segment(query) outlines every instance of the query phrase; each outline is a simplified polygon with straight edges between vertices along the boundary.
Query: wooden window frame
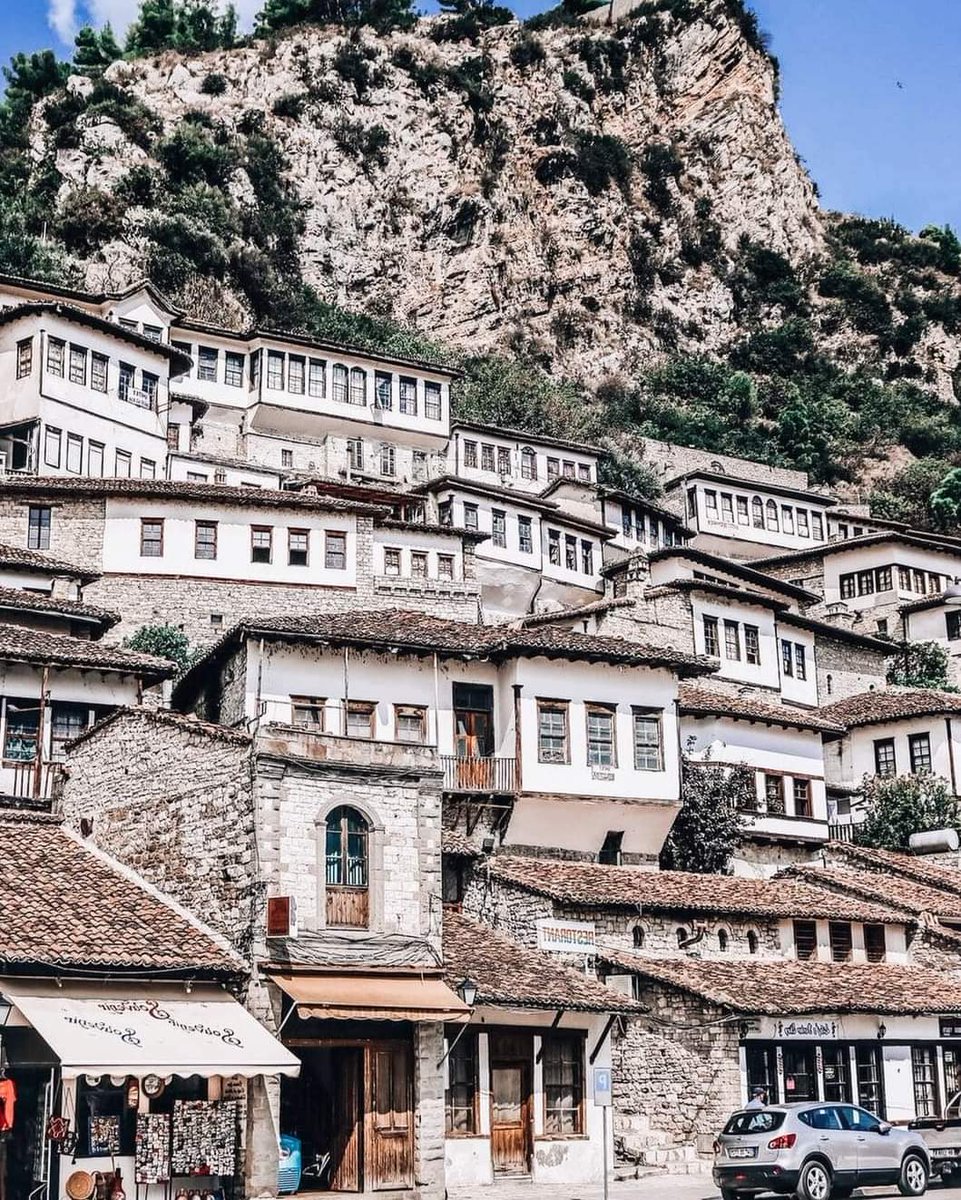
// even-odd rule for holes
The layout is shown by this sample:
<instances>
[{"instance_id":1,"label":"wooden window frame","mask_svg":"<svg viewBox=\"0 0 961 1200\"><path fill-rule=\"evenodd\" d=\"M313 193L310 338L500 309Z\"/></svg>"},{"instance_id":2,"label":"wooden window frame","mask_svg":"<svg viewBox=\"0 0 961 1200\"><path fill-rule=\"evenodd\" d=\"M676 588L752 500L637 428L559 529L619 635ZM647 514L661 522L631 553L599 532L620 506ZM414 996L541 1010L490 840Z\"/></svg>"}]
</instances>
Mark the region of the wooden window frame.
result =
<instances>
[{"instance_id":1,"label":"wooden window frame","mask_svg":"<svg viewBox=\"0 0 961 1200\"><path fill-rule=\"evenodd\" d=\"M726 661L739 662L743 660L740 622L724 619L723 623L724 639L724 657ZM732 640L736 653L731 655Z\"/></svg>"},{"instance_id":2,"label":"wooden window frame","mask_svg":"<svg viewBox=\"0 0 961 1200\"><path fill-rule=\"evenodd\" d=\"M91 389L103 394L107 393L109 385L109 356L93 351L91 355L90 374L90 383Z\"/></svg>"},{"instance_id":3,"label":"wooden window frame","mask_svg":"<svg viewBox=\"0 0 961 1200\"><path fill-rule=\"evenodd\" d=\"M16 341L16 379L20 379L28 377L32 374L33 358L33 336Z\"/></svg>"},{"instance_id":4,"label":"wooden window frame","mask_svg":"<svg viewBox=\"0 0 961 1200\"><path fill-rule=\"evenodd\" d=\"M216 561L218 553L218 539L219 535L218 522L207 520L196 520L194 535L194 556L195 560ZM200 536L201 529L213 531L212 541L201 541ZM202 547L208 547L212 549L212 553L199 553Z\"/></svg>"},{"instance_id":5,"label":"wooden window frame","mask_svg":"<svg viewBox=\"0 0 961 1200\"><path fill-rule=\"evenodd\" d=\"M324 530L324 562L325 570L348 570L348 541L346 531L334 530ZM341 556L341 552L332 542L341 544L343 548L342 553L343 560L342 565L338 565L335 559Z\"/></svg>"},{"instance_id":6,"label":"wooden window frame","mask_svg":"<svg viewBox=\"0 0 961 1200\"><path fill-rule=\"evenodd\" d=\"M402 576L402 550L398 547L384 547L384 573L385 577L398 578ZM397 571L389 569L388 562L388 556L391 562L396 561Z\"/></svg>"},{"instance_id":7,"label":"wooden window frame","mask_svg":"<svg viewBox=\"0 0 961 1200\"><path fill-rule=\"evenodd\" d=\"M897 775L897 755L895 737L873 739L873 749L875 773L878 777L889 778ZM888 755L880 753L882 748L890 747L890 770L882 770L882 758L886 759Z\"/></svg>"},{"instance_id":8,"label":"wooden window frame","mask_svg":"<svg viewBox=\"0 0 961 1200\"><path fill-rule=\"evenodd\" d=\"M161 517L141 517L140 524L139 557L144 558L162 558L164 554L165 528L165 519ZM146 526L159 526L159 539L145 539ZM145 553L145 546L155 544L160 547L157 553Z\"/></svg>"},{"instance_id":9,"label":"wooden window frame","mask_svg":"<svg viewBox=\"0 0 961 1200\"><path fill-rule=\"evenodd\" d=\"M933 770L933 760L930 731L915 732L908 736L909 760L911 775L931 775ZM918 768L918 759L927 759L927 765L921 769ZM919 747L923 747L919 753Z\"/></svg>"},{"instance_id":10,"label":"wooden window frame","mask_svg":"<svg viewBox=\"0 0 961 1200\"><path fill-rule=\"evenodd\" d=\"M536 452L530 447L522 447L520 454L520 470L522 479L530 481L536 481L538 477L537 462Z\"/></svg>"},{"instance_id":11,"label":"wooden window frame","mask_svg":"<svg viewBox=\"0 0 961 1200\"><path fill-rule=\"evenodd\" d=\"M217 382L219 374L220 349L216 348L198 345L197 354L197 381Z\"/></svg>"},{"instance_id":12,"label":"wooden window frame","mask_svg":"<svg viewBox=\"0 0 961 1200\"><path fill-rule=\"evenodd\" d=\"M288 528L287 549L288 566L308 568L310 561L310 530L306 528ZM293 543L293 538L304 538L304 544L302 548L294 548ZM294 561L294 554L303 556L303 561Z\"/></svg>"},{"instance_id":13,"label":"wooden window frame","mask_svg":"<svg viewBox=\"0 0 961 1200\"><path fill-rule=\"evenodd\" d=\"M236 351L225 351L224 382L225 386L244 388L245 355Z\"/></svg>"},{"instance_id":14,"label":"wooden window frame","mask_svg":"<svg viewBox=\"0 0 961 1200\"><path fill-rule=\"evenodd\" d=\"M492 508L491 513L492 528L491 535L491 545L500 548L506 548L507 544L507 515L506 510L496 508Z\"/></svg>"},{"instance_id":15,"label":"wooden window frame","mask_svg":"<svg viewBox=\"0 0 961 1200\"><path fill-rule=\"evenodd\" d=\"M267 356L265 379L265 385L268 390L277 391L285 391L287 378L287 369L286 356L284 352L268 349Z\"/></svg>"},{"instance_id":16,"label":"wooden window frame","mask_svg":"<svg viewBox=\"0 0 961 1200\"><path fill-rule=\"evenodd\" d=\"M250 525L250 560L252 564L261 565L272 565L273 545L273 526L257 524ZM256 557L257 552L262 552L265 547L257 545L256 538L258 534L267 534L267 558Z\"/></svg>"},{"instance_id":17,"label":"wooden window frame","mask_svg":"<svg viewBox=\"0 0 961 1200\"><path fill-rule=\"evenodd\" d=\"M818 955L817 921L808 919L795 918L792 922L792 934L794 945L794 956L797 961L817 961ZM804 930L805 938L809 932L812 936L812 941L810 953L801 955L799 949L800 940L798 935L800 930Z\"/></svg>"},{"instance_id":18,"label":"wooden window frame","mask_svg":"<svg viewBox=\"0 0 961 1200\"><path fill-rule=\"evenodd\" d=\"M445 1031L450 1049L448 1053L449 1064L448 1079L444 1100L445 1112L445 1137L455 1139L480 1137L480 1117L479 1040L480 1029L472 1029L465 1031L458 1025ZM469 1095L469 1103L455 1107L469 1115L469 1129L455 1129L453 1121L454 1106L452 1096L454 1086L465 1088ZM469 1068L471 1076L470 1082L453 1081L453 1064L469 1049ZM457 1045L452 1045L457 1038Z\"/></svg>"},{"instance_id":19,"label":"wooden window frame","mask_svg":"<svg viewBox=\"0 0 961 1200\"><path fill-rule=\"evenodd\" d=\"M828 937L830 952L831 962L851 962L853 958L853 933L851 921L828 921ZM844 950L846 945L846 952L843 957L838 957L836 950Z\"/></svg>"},{"instance_id":20,"label":"wooden window frame","mask_svg":"<svg viewBox=\"0 0 961 1200\"><path fill-rule=\"evenodd\" d=\"M454 555L439 554L437 559L438 565L438 580L454 581L455 576L455 559Z\"/></svg>"},{"instance_id":21,"label":"wooden window frame","mask_svg":"<svg viewBox=\"0 0 961 1200\"><path fill-rule=\"evenodd\" d=\"M813 819L813 796L810 779L803 777L792 777L792 790L793 816L808 819ZM807 808L807 812L798 812L799 796L799 790L804 793L801 798L802 806Z\"/></svg>"},{"instance_id":22,"label":"wooden window frame","mask_svg":"<svg viewBox=\"0 0 961 1200\"><path fill-rule=\"evenodd\" d=\"M475 469L478 467L478 444L476 440L469 439L465 439L464 444L464 468Z\"/></svg>"},{"instance_id":23,"label":"wooden window frame","mask_svg":"<svg viewBox=\"0 0 961 1200\"><path fill-rule=\"evenodd\" d=\"M422 551L412 550L410 553L410 574L412 579L427 579L429 576L429 556L427 551ZM419 570L422 564L424 570Z\"/></svg>"},{"instance_id":24,"label":"wooden window frame","mask_svg":"<svg viewBox=\"0 0 961 1200\"><path fill-rule=\"evenodd\" d=\"M603 702L584 701L585 732L585 762L588 767L604 770L612 770L618 767L618 758L617 735L618 731L617 712L617 705ZM602 716L610 719L610 733L611 763L592 762L591 717Z\"/></svg>"},{"instance_id":25,"label":"wooden window frame","mask_svg":"<svg viewBox=\"0 0 961 1200\"><path fill-rule=\"evenodd\" d=\"M744 643L745 661L750 665L761 665L760 631L758 626L744 623Z\"/></svg>"},{"instance_id":26,"label":"wooden window frame","mask_svg":"<svg viewBox=\"0 0 961 1200\"><path fill-rule=\"evenodd\" d=\"M711 657L720 658L720 632L719 621L717 617L709 614L702 614L702 626L704 638L705 654Z\"/></svg>"},{"instance_id":27,"label":"wooden window frame","mask_svg":"<svg viewBox=\"0 0 961 1200\"><path fill-rule=\"evenodd\" d=\"M634 764L634 770L647 772L664 771L665 767L664 745L663 710L647 708L639 706L632 706L632 741ZM657 732L657 766L653 767L639 764L637 733L637 722L639 718L654 721Z\"/></svg>"},{"instance_id":28,"label":"wooden window frame","mask_svg":"<svg viewBox=\"0 0 961 1200\"><path fill-rule=\"evenodd\" d=\"M579 1031L546 1032L541 1035L542 1083L542 1104L543 1134L538 1136L538 1140L566 1140L585 1137L586 1077L585 1057L586 1049L586 1036ZM572 1061L577 1064L576 1077L576 1087L577 1103L569 1110L554 1110L574 1113L575 1129L568 1131L549 1131L549 1089L552 1085L547 1083L548 1059L552 1048L566 1044L577 1048Z\"/></svg>"},{"instance_id":29,"label":"wooden window frame","mask_svg":"<svg viewBox=\"0 0 961 1200\"><path fill-rule=\"evenodd\" d=\"M344 363L333 363L331 370L331 398L334 403L349 403L350 372Z\"/></svg>"},{"instance_id":30,"label":"wooden window frame","mask_svg":"<svg viewBox=\"0 0 961 1200\"><path fill-rule=\"evenodd\" d=\"M325 732L326 724L326 698L321 697L298 695L290 695L291 725L317 732ZM318 721L299 721L296 716L298 709L318 715Z\"/></svg>"},{"instance_id":31,"label":"wooden window frame","mask_svg":"<svg viewBox=\"0 0 961 1200\"><path fill-rule=\"evenodd\" d=\"M60 468L63 451L63 431L57 427L45 426L44 433L43 459L44 465ZM55 458L51 457L49 450L52 443L55 444L56 450Z\"/></svg>"},{"instance_id":32,"label":"wooden window frame","mask_svg":"<svg viewBox=\"0 0 961 1200\"><path fill-rule=\"evenodd\" d=\"M403 415L418 416L417 382L416 378L402 375L398 377L398 412Z\"/></svg>"},{"instance_id":33,"label":"wooden window frame","mask_svg":"<svg viewBox=\"0 0 961 1200\"><path fill-rule=\"evenodd\" d=\"M394 741L402 744L419 745L428 745L428 710L426 705L395 703L393 707L393 725ZM420 723L420 738L416 739L404 738L400 736L400 724L399 719L403 716L416 715Z\"/></svg>"},{"instance_id":34,"label":"wooden window frame","mask_svg":"<svg viewBox=\"0 0 961 1200\"><path fill-rule=\"evenodd\" d=\"M569 765L571 761L570 716L570 701L540 697L536 699L537 711L537 760L540 764L557 766ZM542 743L542 714L551 710L557 710L561 712L563 719L563 758L545 758Z\"/></svg>"},{"instance_id":35,"label":"wooden window frame","mask_svg":"<svg viewBox=\"0 0 961 1200\"><path fill-rule=\"evenodd\" d=\"M374 740L376 732L376 718L377 702L362 700L348 699L345 704L345 717L344 722L345 736L355 738L359 740ZM350 715L366 712L368 720L369 736L365 736L350 732Z\"/></svg>"},{"instance_id":36,"label":"wooden window frame","mask_svg":"<svg viewBox=\"0 0 961 1200\"><path fill-rule=\"evenodd\" d=\"M306 383L307 363L306 356L290 354L288 358L287 369L287 389L292 395L306 395Z\"/></svg>"},{"instance_id":37,"label":"wooden window frame","mask_svg":"<svg viewBox=\"0 0 961 1200\"><path fill-rule=\"evenodd\" d=\"M870 963L885 962L887 957L886 927L883 923L867 922L862 925L862 938L864 946L866 960ZM871 948L868 943L873 940L875 945ZM872 933L869 938L869 929Z\"/></svg>"},{"instance_id":38,"label":"wooden window frame","mask_svg":"<svg viewBox=\"0 0 961 1200\"><path fill-rule=\"evenodd\" d=\"M49 550L52 527L52 507L48 505L29 505L28 510L28 534L27 545L28 549L43 550Z\"/></svg>"},{"instance_id":39,"label":"wooden window frame","mask_svg":"<svg viewBox=\"0 0 961 1200\"><path fill-rule=\"evenodd\" d=\"M64 378L66 369L67 343L63 338L48 337L47 342L45 360L46 369L49 374L58 378Z\"/></svg>"}]
</instances>

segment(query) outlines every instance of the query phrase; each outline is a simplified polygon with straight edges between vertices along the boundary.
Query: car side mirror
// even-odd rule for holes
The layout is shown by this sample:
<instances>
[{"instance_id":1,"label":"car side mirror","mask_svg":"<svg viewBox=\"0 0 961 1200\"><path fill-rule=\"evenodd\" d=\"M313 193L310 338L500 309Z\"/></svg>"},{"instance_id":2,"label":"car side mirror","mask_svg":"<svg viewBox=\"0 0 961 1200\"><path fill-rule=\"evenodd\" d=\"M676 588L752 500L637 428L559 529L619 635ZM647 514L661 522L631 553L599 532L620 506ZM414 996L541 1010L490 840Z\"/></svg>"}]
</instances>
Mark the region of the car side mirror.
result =
<instances>
[{"instance_id":1,"label":"car side mirror","mask_svg":"<svg viewBox=\"0 0 961 1200\"><path fill-rule=\"evenodd\" d=\"M886 1136L891 1132L892 1126L889 1124L882 1122L876 1128L876 1132L882 1136Z\"/></svg>"}]
</instances>

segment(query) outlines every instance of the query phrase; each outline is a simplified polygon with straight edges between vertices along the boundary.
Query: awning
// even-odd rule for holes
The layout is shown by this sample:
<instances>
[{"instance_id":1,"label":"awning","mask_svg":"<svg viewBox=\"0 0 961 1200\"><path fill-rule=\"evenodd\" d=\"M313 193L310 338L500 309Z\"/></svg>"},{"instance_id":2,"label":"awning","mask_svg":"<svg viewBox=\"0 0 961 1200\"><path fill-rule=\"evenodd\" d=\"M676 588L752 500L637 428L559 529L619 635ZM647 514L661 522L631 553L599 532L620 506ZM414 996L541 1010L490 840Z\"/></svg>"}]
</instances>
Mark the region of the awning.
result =
<instances>
[{"instance_id":1,"label":"awning","mask_svg":"<svg viewBox=\"0 0 961 1200\"><path fill-rule=\"evenodd\" d=\"M470 1008L438 977L343 974L270 974L272 979L293 1001L301 1018L452 1022L467 1022L470 1016Z\"/></svg>"},{"instance_id":2,"label":"awning","mask_svg":"<svg viewBox=\"0 0 961 1200\"><path fill-rule=\"evenodd\" d=\"M29 1024L34 1027L60 1059L64 1078L73 1078L84 1074L212 1076L298 1075L300 1062L230 995L220 990L195 987L190 995L176 986L102 986L65 983L61 986L0 980L0 989Z\"/></svg>"}]
</instances>

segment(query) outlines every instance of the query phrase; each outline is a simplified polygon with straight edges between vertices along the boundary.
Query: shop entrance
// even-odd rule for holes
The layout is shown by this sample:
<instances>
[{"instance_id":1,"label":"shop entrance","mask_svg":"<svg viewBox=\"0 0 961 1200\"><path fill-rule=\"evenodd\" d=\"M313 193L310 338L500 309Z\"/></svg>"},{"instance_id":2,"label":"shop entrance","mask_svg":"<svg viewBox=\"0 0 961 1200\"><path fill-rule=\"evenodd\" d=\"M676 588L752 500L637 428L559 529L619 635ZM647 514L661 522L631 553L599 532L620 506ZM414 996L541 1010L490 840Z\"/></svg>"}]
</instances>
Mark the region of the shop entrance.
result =
<instances>
[{"instance_id":1,"label":"shop entrance","mask_svg":"<svg viewBox=\"0 0 961 1200\"><path fill-rule=\"evenodd\" d=\"M492 1032L490 1036L491 1104L491 1141L493 1168L496 1175L529 1175L531 1168L532 1138L531 1120L532 1110L531 1083L533 1048L531 1035L522 1034L496 1034Z\"/></svg>"},{"instance_id":2,"label":"shop entrance","mask_svg":"<svg viewBox=\"0 0 961 1200\"><path fill-rule=\"evenodd\" d=\"M42 1134L52 1096L51 1069L18 1067L3 1072L0 1082L0 1097L3 1101L4 1125L11 1115L11 1084L15 1093L15 1102L12 1106L13 1127L0 1134L0 1200L19 1200L29 1196L47 1170L47 1163L40 1157L45 1146Z\"/></svg>"}]
</instances>

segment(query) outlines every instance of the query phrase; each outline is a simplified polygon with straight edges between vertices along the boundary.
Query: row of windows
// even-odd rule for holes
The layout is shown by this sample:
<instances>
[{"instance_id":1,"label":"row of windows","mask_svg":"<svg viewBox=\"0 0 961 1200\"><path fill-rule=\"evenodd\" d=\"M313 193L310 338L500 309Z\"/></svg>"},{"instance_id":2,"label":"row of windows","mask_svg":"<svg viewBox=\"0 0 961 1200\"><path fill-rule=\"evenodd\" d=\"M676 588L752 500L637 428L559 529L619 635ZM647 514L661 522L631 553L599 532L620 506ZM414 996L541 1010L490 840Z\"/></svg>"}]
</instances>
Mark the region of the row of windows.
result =
<instances>
[{"instance_id":1,"label":"row of windows","mask_svg":"<svg viewBox=\"0 0 961 1200\"><path fill-rule=\"evenodd\" d=\"M782 673L788 677L793 677L800 681L807 680L806 647L802 644L781 638Z\"/></svg>"},{"instance_id":2,"label":"row of windows","mask_svg":"<svg viewBox=\"0 0 961 1200\"><path fill-rule=\"evenodd\" d=\"M111 381L111 361L108 356L60 338L48 337L46 343L46 369L49 375L68 379L73 384L102 393L109 392ZM143 408L156 409L159 376L142 368L139 372L134 365L120 361L117 366L117 395L121 400ZM17 379L29 376L33 368L33 338L28 338L17 342Z\"/></svg>"},{"instance_id":3,"label":"row of windows","mask_svg":"<svg viewBox=\"0 0 961 1200\"><path fill-rule=\"evenodd\" d=\"M199 345L196 354L196 378L201 381L216 382L241 389L248 382L253 390L258 386L263 368L267 389L322 399L330 397L334 402L367 406L371 372L359 367L350 368L340 363L329 364L325 359L271 350L252 352L249 357L243 353ZM396 406L401 414L416 416L419 410L418 381L414 378L379 370L373 372L373 401L376 408L388 412ZM425 381L423 385L424 416L438 421L442 416L442 392L440 383ZM174 342L174 346L192 356L193 348L190 343ZM267 364L261 368L265 352Z\"/></svg>"},{"instance_id":4,"label":"row of windows","mask_svg":"<svg viewBox=\"0 0 961 1200\"><path fill-rule=\"evenodd\" d=\"M743 624L743 655L742 651L742 626L740 622L725 619L723 623L724 643L724 657L730 661L739 661L743 658L748 664L759 665L761 661L760 649L759 628L755 625ZM714 657L720 657L720 623L717 617L705 615L703 619L705 654Z\"/></svg>"},{"instance_id":5,"label":"row of windows","mask_svg":"<svg viewBox=\"0 0 961 1200\"><path fill-rule=\"evenodd\" d=\"M91 477L103 477L107 460L105 445L93 439L85 439L79 435L65 432L58 428L47 425L44 430L43 453L43 462L45 466L63 470L73 474L84 474ZM114 455L114 477L131 477L133 468L133 454L117 448ZM157 462L142 456L139 461L141 478L156 478Z\"/></svg>"},{"instance_id":6,"label":"row of windows","mask_svg":"<svg viewBox=\"0 0 961 1200\"><path fill-rule=\"evenodd\" d=\"M390 577L398 577L402 576L403 549L395 547L386 547L384 551L384 575ZM415 579L427 579L429 575L429 556L427 552L412 550L410 554L410 576ZM450 581L454 580L454 555L437 554L437 576L439 580Z\"/></svg>"},{"instance_id":7,"label":"row of windows","mask_svg":"<svg viewBox=\"0 0 961 1200\"><path fill-rule=\"evenodd\" d=\"M787 504L778 505L772 498L764 501L758 496L750 497L705 488L704 495L706 517L710 520L727 524L737 524L762 530L779 531L805 538L824 540L824 529L823 515L805 508ZM697 517L696 489L690 489L688 493L688 513L691 520Z\"/></svg>"},{"instance_id":8,"label":"row of windows","mask_svg":"<svg viewBox=\"0 0 961 1200\"><path fill-rule=\"evenodd\" d=\"M851 923L842 921L829 921L828 926L829 947L832 962L850 962L853 955L853 939ZM794 919L793 932L796 957L800 960L814 960L817 956L817 923L813 920ZM866 960L873 963L882 962L886 959L886 932L883 924L864 924L862 928Z\"/></svg>"},{"instance_id":9,"label":"row of windows","mask_svg":"<svg viewBox=\"0 0 961 1200\"><path fill-rule=\"evenodd\" d=\"M578 556L578 538L566 533L563 537L563 566L568 571L580 571L587 575L594 575L594 544L590 540L580 539L580 556ZM552 566L562 566L562 536L559 530L548 529L548 561Z\"/></svg>"},{"instance_id":10,"label":"row of windows","mask_svg":"<svg viewBox=\"0 0 961 1200\"><path fill-rule=\"evenodd\" d=\"M140 557L163 558L165 547L165 519L156 517L141 518L140 533ZM309 567L312 540L320 536L320 531L289 528L287 532L287 544L286 561L289 566ZM198 560L216 560L218 556L218 521L198 520L194 522L194 558ZM345 570L347 566L347 535L341 531L323 531L324 567L328 570ZM273 561L274 547L274 531L272 526L252 525L250 529L250 559L251 563L268 564Z\"/></svg>"},{"instance_id":11,"label":"row of windows","mask_svg":"<svg viewBox=\"0 0 961 1200\"><path fill-rule=\"evenodd\" d=\"M840 597L845 599L893 590L894 571L897 571L898 587L900 591L924 595L940 593L951 581L951 577L915 568L886 566L843 574L839 577Z\"/></svg>"},{"instance_id":12,"label":"row of windows","mask_svg":"<svg viewBox=\"0 0 961 1200\"><path fill-rule=\"evenodd\" d=\"M570 764L571 756L568 701L539 699L537 703L538 721L538 762L550 764ZM618 764L616 733L617 706L590 702L585 704L586 738L586 765L601 768L615 768ZM656 710L633 708L632 713L632 733L634 770L659 771L664 769L662 714Z\"/></svg>"},{"instance_id":13,"label":"row of windows","mask_svg":"<svg viewBox=\"0 0 961 1200\"><path fill-rule=\"evenodd\" d=\"M910 773L916 775L932 773L932 752L929 732L910 734L908 738ZM874 740L875 773L880 776L894 776L898 774L895 741L892 737Z\"/></svg>"},{"instance_id":14,"label":"row of windows","mask_svg":"<svg viewBox=\"0 0 961 1200\"><path fill-rule=\"evenodd\" d=\"M393 741L417 744L426 744L428 739L427 706L396 703L393 707ZM343 724L341 729L336 731L352 737L370 740L375 737L377 702L361 700L349 700L340 711ZM319 732L327 728L327 699L322 697L290 696L292 724Z\"/></svg>"},{"instance_id":15,"label":"row of windows","mask_svg":"<svg viewBox=\"0 0 961 1200\"><path fill-rule=\"evenodd\" d=\"M731 948L731 935L726 928L722 927L716 931L717 950L726 954ZM751 955L756 955L759 947L759 938L756 930L748 930L745 937L747 951ZM634 949L643 949L646 939L646 932L643 926L637 924L632 931ZM678 948L682 950L692 935L692 931L682 926L675 929L675 937Z\"/></svg>"},{"instance_id":16,"label":"row of windows","mask_svg":"<svg viewBox=\"0 0 961 1200\"><path fill-rule=\"evenodd\" d=\"M464 467L510 477L513 473L513 456L510 448L471 440L464 440ZM590 465L548 456L546 462L548 481L559 478L574 479L589 483L593 479ZM525 480L538 480L537 452L531 447L522 447L520 451L520 477Z\"/></svg>"},{"instance_id":17,"label":"row of windows","mask_svg":"<svg viewBox=\"0 0 961 1200\"><path fill-rule=\"evenodd\" d=\"M852 1128L873 1129L885 1112L882 1059L880 1046L867 1043L853 1044L834 1041L819 1044L799 1043L748 1042L746 1046L746 1068L748 1095L757 1087L765 1088L769 1103L779 1103L782 1098L792 1101L815 1101L819 1099L833 1103L845 1103L856 1099L867 1110L845 1109L846 1124ZM816 1109L804 1114L815 1129L828 1119L824 1114L835 1110ZM745 1114L745 1122L749 1124L763 1114Z\"/></svg>"},{"instance_id":18,"label":"row of windows","mask_svg":"<svg viewBox=\"0 0 961 1200\"><path fill-rule=\"evenodd\" d=\"M4 706L3 760L8 763L30 762L36 758L41 736L42 707L37 697L29 698L5 698ZM50 735L50 756L58 761L65 757L64 745L82 733L110 710L104 708L75 703L52 701L47 707Z\"/></svg>"},{"instance_id":19,"label":"row of windows","mask_svg":"<svg viewBox=\"0 0 961 1200\"><path fill-rule=\"evenodd\" d=\"M621 505L621 525L623 537L641 543L645 542L654 549L661 545L668 546L682 543L682 538L676 537L671 529L653 514L648 514L642 509L633 509L627 505Z\"/></svg>"},{"instance_id":20,"label":"row of windows","mask_svg":"<svg viewBox=\"0 0 961 1200\"><path fill-rule=\"evenodd\" d=\"M786 794L787 776L775 773L762 773L764 811L769 815L791 815L802 818L813 818L811 780L801 777L791 777L792 814L788 814L786 807Z\"/></svg>"},{"instance_id":21,"label":"row of windows","mask_svg":"<svg viewBox=\"0 0 961 1200\"><path fill-rule=\"evenodd\" d=\"M378 473L385 477L394 477L397 473L397 447L389 443L382 443L372 449L370 455L370 468L373 473ZM363 472L367 470L367 451L363 438L348 438L347 443L347 458L351 471ZM423 480L427 478L427 465L428 457L426 452L414 450L412 454L412 479ZM291 461L288 465L292 465L292 452L281 452L290 453Z\"/></svg>"}]
</instances>

